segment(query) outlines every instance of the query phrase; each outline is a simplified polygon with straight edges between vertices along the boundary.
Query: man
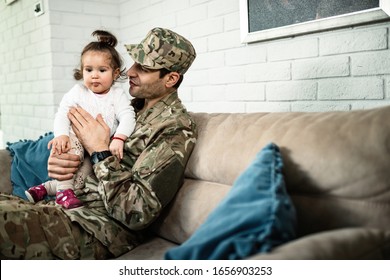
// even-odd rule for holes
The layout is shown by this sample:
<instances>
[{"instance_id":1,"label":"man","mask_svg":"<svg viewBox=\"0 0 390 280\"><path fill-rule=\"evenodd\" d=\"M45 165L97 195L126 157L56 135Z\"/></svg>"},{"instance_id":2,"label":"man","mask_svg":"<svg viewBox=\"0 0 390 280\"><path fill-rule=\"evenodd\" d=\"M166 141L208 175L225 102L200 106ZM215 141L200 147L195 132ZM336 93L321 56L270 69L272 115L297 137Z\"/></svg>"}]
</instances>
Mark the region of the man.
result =
<instances>
[{"instance_id":1,"label":"man","mask_svg":"<svg viewBox=\"0 0 390 280\"><path fill-rule=\"evenodd\" d=\"M142 242L147 233L148 226L153 223L181 186L185 167L197 137L195 125L178 97L177 90L185 73L191 65L196 55L194 48L190 42L178 34L166 29L153 28L139 44L125 46L135 63L128 71L130 90L137 111L136 128L125 144L124 158L120 161L109 152L109 129L100 116L94 119L83 108L74 108L69 113L73 128L89 155L96 176L87 177L86 184L75 192L84 203L84 207L68 211L49 204L31 204L16 197L4 195L0 196L0 241L2 258L49 259L55 258L68 259L102 259L116 257L132 249ZM78 156L67 154L50 156L48 163L49 176L60 180L71 178L79 165Z\"/></svg>"}]
</instances>

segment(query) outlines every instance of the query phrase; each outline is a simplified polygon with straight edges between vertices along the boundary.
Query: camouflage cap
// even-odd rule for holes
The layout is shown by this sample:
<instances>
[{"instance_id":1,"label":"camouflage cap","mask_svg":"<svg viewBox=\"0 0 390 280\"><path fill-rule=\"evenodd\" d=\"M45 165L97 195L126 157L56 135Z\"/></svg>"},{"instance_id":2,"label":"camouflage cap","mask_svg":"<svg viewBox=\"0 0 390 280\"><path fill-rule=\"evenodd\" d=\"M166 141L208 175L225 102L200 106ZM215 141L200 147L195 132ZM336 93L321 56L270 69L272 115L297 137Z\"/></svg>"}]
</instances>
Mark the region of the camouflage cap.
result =
<instances>
[{"instance_id":1,"label":"camouflage cap","mask_svg":"<svg viewBox=\"0 0 390 280\"><path fill-rule=\"evenodd\" d=\"M170 30L162 28L155 28L150 30L144 39L138 44L131 44L125 45L128 52L134 61L149 69L160 69L165 68L171 71L183 74L189 69L196 56L195 50L192 44L184 37Z\"/></svg>"}]
</instances>

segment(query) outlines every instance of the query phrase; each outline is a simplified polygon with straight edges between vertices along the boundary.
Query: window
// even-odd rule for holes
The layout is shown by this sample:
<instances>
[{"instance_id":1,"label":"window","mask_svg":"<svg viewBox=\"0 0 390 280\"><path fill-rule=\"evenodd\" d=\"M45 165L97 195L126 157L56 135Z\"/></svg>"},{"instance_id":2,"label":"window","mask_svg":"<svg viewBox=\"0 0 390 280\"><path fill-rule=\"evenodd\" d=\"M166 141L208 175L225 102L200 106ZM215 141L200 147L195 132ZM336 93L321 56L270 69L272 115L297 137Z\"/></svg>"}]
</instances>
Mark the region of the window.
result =
<instances>
[{"instance_id":1,"label":"window","mask_svg":"<svg viewBox=\"0 0 390 280\"><path fill-rule=\"evenodd\" d=\"M309 33L365 23L389 19L388 14L390 10L390 0L283 0L240 0L241 40L243 43L247 43L285 37L290 37L295 35Z\"/></svg>"}]
</instances>

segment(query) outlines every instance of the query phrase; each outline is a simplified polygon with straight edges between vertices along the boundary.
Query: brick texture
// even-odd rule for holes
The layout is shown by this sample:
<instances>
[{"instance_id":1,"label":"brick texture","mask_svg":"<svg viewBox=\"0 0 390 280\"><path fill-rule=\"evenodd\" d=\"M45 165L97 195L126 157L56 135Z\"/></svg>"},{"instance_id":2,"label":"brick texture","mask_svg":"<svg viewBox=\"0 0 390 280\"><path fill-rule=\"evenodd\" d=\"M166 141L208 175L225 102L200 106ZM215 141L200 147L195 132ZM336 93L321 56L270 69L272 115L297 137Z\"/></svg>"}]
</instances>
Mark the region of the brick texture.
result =
<instances>
[{"instance_id":1,"label":"brick texture","mask_svg":"<svg viewBox=\"0 0 390 280\"><path fill-rule=\"evenodd\" d=\"M90 35L93 30L100 28L107 29L115 33L120 41L118 48L128 66L132 63L122 44L137 42L153 27L158 26L170 28L182 34L192 41L197 51L198 56L189 72L185 76L179 94L189 110L207 112L259 112L353 110L390 105L390 78L389 21L331 30L286 38L246 44L240 42L240 19L239 0L161 0L149 1L127 0L116 1L102 0L43 0L45 14L34 17L32 1L17 1L7 6L4 1L0 1L0 117L0 146L6 141L16 141L20 139L35 139L46 132L52 130L52 120L62 95L73 85L72 70L79 64L79 55L82 47L92 39ZM127 90L127 82L122 85Z\"/></svg>"}]
</instances>

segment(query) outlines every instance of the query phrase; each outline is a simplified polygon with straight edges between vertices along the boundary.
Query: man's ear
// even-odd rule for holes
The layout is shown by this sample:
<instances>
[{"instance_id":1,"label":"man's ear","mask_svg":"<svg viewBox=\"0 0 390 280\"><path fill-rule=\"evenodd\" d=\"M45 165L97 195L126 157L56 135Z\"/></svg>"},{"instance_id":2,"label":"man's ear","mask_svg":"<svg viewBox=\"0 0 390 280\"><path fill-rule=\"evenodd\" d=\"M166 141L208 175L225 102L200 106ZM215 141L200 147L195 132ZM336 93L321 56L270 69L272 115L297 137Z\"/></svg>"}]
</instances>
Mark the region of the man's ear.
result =
<instances>
[{"instance_id":1,"label":"man's ear","mask_svg":"<svg viewBox=\"0 0 390 280\"><path fill-rule=\"evenodd\" d=\"M180 74L176 72L171 72L166 75L166 84L165 82L166 87L170 88L174 86L179 80L180 78Z\"/></svg>"}]
</instances>

